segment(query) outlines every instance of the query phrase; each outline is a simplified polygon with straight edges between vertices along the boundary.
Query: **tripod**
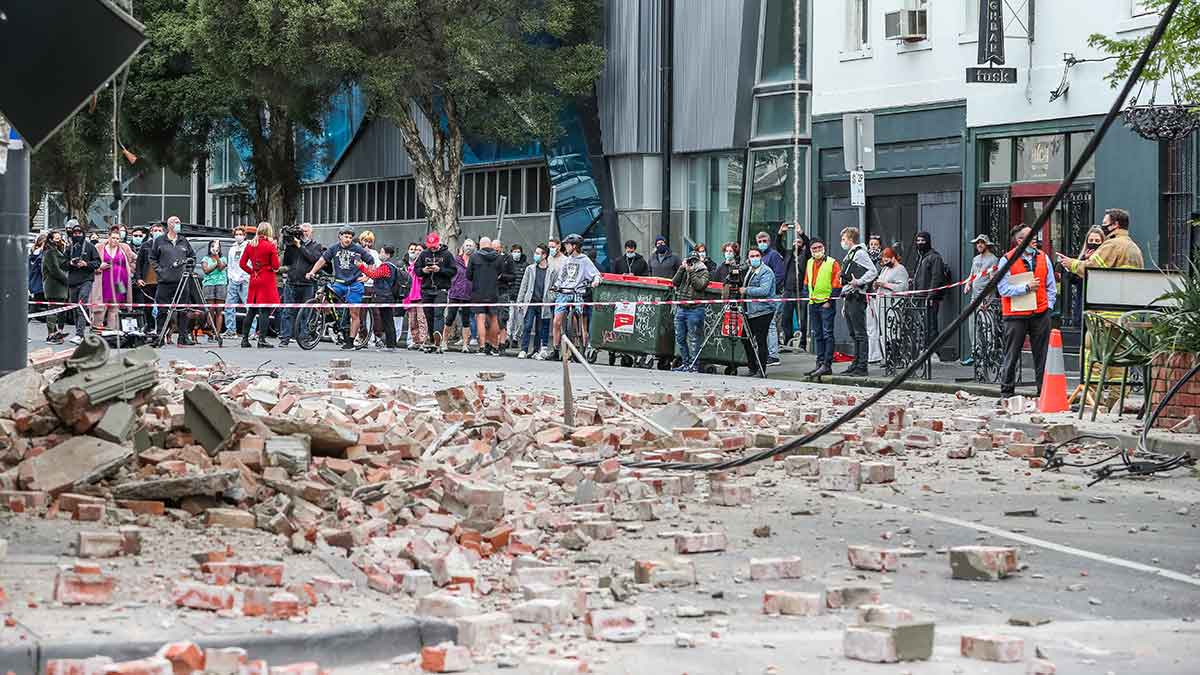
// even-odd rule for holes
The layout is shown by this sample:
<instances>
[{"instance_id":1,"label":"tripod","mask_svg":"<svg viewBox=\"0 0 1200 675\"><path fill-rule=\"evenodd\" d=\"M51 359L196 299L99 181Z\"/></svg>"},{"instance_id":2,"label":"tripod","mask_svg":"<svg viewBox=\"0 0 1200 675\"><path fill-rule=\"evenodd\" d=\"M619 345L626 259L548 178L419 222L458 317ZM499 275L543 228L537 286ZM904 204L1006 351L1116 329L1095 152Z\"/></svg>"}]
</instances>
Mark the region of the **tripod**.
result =
<instances>
[{"instance_id":1,"label":"tripod","mask_svg":"<svg viewBox=\"0 0 1200 675\"><path fill-rule=\"evenodd\" d=\"M722 318L713 324L706 334L691 363L683 365L694 368L699 361L700 355L709 342L717 332L722 330L726 324L729 317L733 317L737 336L725 335L730 339L748 342L755 358L755 362L758 363L762 378L766 379L765 361L759 359L762 357L758 354L757 343L753 338L747 339L744 333L749 331L749 325L742 302L725 302L722 306ZM726 287L727 292L733 289L727 282Z\"/></svg>"},{"instance_id":2,"label":"tripod","mask_svg":"<svg viewBox=\"0 0 1200 675\"><path fill-rule=\"evenodd\" d=\"M203 294L201 285L195 274L190 271L184 275L177 286L170 304L167 309L167 316L159 333L154 343L157 348L165 345L166 336L170 329L171 323L179 312L185 312L190 310L180 308L181 301L185 293L188 293L190 298L203 299ZM202 313L206 326L215 337L218 347L223 347L223 339L220 332L216 330L216 325L211 313L206 308ZM189 258L182 263L190 269L194 268L195 262L193 258Z\"/></svg>"}]
</instances>

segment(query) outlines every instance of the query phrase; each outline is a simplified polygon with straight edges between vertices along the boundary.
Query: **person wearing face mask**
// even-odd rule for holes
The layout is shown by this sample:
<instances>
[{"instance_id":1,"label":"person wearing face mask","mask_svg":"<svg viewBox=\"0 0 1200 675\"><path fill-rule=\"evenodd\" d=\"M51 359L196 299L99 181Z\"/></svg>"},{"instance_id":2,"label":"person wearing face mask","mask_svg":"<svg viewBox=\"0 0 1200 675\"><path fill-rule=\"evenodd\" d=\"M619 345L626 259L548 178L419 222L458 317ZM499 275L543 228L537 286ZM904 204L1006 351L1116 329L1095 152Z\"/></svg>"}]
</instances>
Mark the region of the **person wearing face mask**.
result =
<instances>
[{"instance_id":1,"label":"person wearing face mask","mask_svg":"<svg viewBox=\"0 0 1200 675\"><path fill-rule=\"evenodd\" d=\"M75 219L70 219L65 226L70 235L66 253L68 297L69 303L89 303L95 274L101 264L98 250L86 236L83 226ZM75 335L69 340L74 344L80 344L87 330L87 316L84 309L81 305L75 313Z\"/></svg>"},{"instance_id":2,"label":"person wearing face mask","mask_svg":"<svg viewBox=\"0 0 1200 675\"><path fill-rule=\"evenodd\" d=\"M882 236L878 234L871 234L868 239L867 251L870 258L877 268L881 267L881 263L883 244Z\"/></svg>"},{"instance_id":3,"label":"person wearing face mask","mask_svg":"<svg viewBox=\"0 0 1200 675\"><path fill-rule=\"evenodd\" d=\"M973 279L972 284L972 301L981 295L991 279L991 274L986 272L997 265L999 260L992 250L994 245L986 234L980 234L972 242L975 247L976 254L973 258L971 273ZM975 339L975 321L972 319L967 322L969 341L972 350L961 361L962 366L971 366L974 362L973 358Z\"/></svg>"},{"instance_id":4,"label":"person wearing face mask","mask_svg":"<svg viewBox=\"0 0 1200 675\"><path fill-rule=\"evenodd\" d=\"M565 261L565 257L561 251L561 241L555 237L551 237L548 241L548 255L547 259L549 267L552 272L557 270Z\"/></svg>"},{"instance_id":5,"label":"person wearing face mask","mask_svg":"<svg viewBox=\"0 0 1200 675\"><path fill-rule=\"evenodd\" d=\"M825 245L822 240L814 238L810 242L810 257L806 265L804 283L804 296L807 300L810 314L809 326L812 337L815 343L816 359L816 367L805 375L811 377L818 377L832 374L834 338L834 321L836 314L836 300L841 296L842 278L840 264L835 260L827 258Z\"/></svg>"},{"instance_id":6,"label":"person wearing face mask","mask_svg":"<svg viewBox=\"0 0 1200 675\"><path fill-rule=\"evenodd\" d=\"M722 261L713 274L713 281L724 284L730 276L731 272L740 269L740 262L739 258L740 246L737 242L728 242L722 246Z\"/></svg>"},{"instance_id":7,"label":"person wearing face mask","mask_svg":"<svg viewBox=\"0 0 1200 675\"><path fill-rule=\"evenodd\" d=\"M44 233L38 236L28 255L28 275L29 313L34 313L46 309L42 302L45 298L44 291L44 276L42 264L48 236Z\"/></svg>"},{"instance_id":8,"label":"person wearing face mask","mask_svg":"<svg viewBox=\"0 0 1200 675\"><path fill-rule=\"evenodd\" d=\"M675 299L684 303L675 306L674 322L676 349L682 364L672 370L676 372L697 372L704 326L704 306L690 301L698 298L707 287L710 279L710 272L697 251L678 270L672 280L675 288Z\"/></svg>"},{"instance_id":9,"label":"person wearing face mask","mask_svg":"<svg viewBox=\"0 0 1200 675\"><path fill-rule=\"evenodd\" d=\"M845 227L841 233L840 245L846 253L841 264L844 303L843 312L848 324L849 331L855 347L854 360L848 369L843 371L842 375L855 377L868 375L869 348L867 326L867 294L871 284L878 275L878 270L861 242L858 227Z\"/></svg>"},{"instance_id":10,"label":"person wearing face mask","mask_svg":"<svg viewBox=\"0 0 1200 675\"><path fill-rule=\"evenodd\" d=\"M300 304L310 301L316 294L316 284L307 277L307 273L322 255L325 248L313 238L313 226L309 223L301 223L300 228L300 237L292 237L286 242L281 264L287 269L283 296L283 304ZM307 330L305 326L297 327L298 309L288 307L283 309L280 328L280 347L287 347L296 329Z\"/></svg>"},{"instance_id":11,"label":"person wearing face mask","mask_svg":"<svg viewBox=\"0 0 1200 675\"><path fill-rule=\"evenodd\" d=\"M751 249L748 253L748 269L741 292L742 296L752 300L743 304L749 330L744 340L750 368L749 377L766 377L766 357L768 349L768 332L776 312L775 303L764 302L775 297L776 283L773 270L764 263L761 250Z\"/></svg>"},{"instance_id":12,"label":"person wearing face mask","mask_svg":"<svg viewBox=\"0 0 1200 675\"><path fill-rule=\"evenodd\" d=\"M1076 259L1058 253L1058 262L1068 271L1080 277L1085 277L1088 268L1117 269L1144 269L1144 260L1142 252L1136 242L1132 240L1129 233L1130 223L1130 214L1122 209L1110 209L1105 212L1102 227L1108 236L1089 257Z\"/></svg>"},{"instance_id":13,"label":"person wearing face mask","mask_svg":"<svg viewBox=\"0 0 1200 675\"><path fill-rule=\"evenodd\" d=\"M893 248L889 247L881 251L881 262L880 271L873 284L876 294L870 301L870 311L874 312L877 317L883 317L889 301L889 297L907 289L909 285L909 275L907 269L903 265L899 254ZM871 347L873 355L877 353L882 362L886 357L887 346L877 333L874 338L880 343Z\"/></svg>"},{"instance_id":14,"label":"person wearing face mask","mask_svg":"<svg viewBox=\"0 0 1200 675\"><path fill-rule=\"evenodd\" d=\"M187 262L194 259L195 253L189 241L179 232L180 220L176 215L167 219L164 234L155 240L151 248L150 262L157 274L158 282L156 289L155 302L159 308L156 333L165 340L167 325L172 313L168 309L172 303L191 304L200 300L192 297L188 278L194 273L194 260L191 266ZM179 311L174 313L177 326L176 346L188 346L196 344L191 334L189 311Z\"/></svg>"},{"instance_id":15,"label":"person wearing face mask","mask_svg":"<svg viewBox=\"0 0 1200 675\"><path fill-rule=\"evenodd\" d=\"M782 306L780 321L782 325L784 344L792 345L795 334L795 324L799 324L799 339L796 344L801 351L807 350L808 320L808 312L805 304L794 299L800 297L801 286L809 255L808 251L809 239L799 222L794 225L795 236L791 247L785 250L789 230L793 229L793 225L785 222L781 224L776 239L776 250L782 255L786 255L784 267L783 297L790 298Z\"/></svg>"},{"instance_id":16,"label":"person wearing face mask","mask_svg":"<svg viewBox=\"0 0 1200 675\"><path fill-rule=\"evenodd\" d=\"M913 289L919 291L929 291L919 297L925 297L926 303L925 326L925 344L931 343L939 331L939 317L940 307L946 291L944 287L952 282L951 270L946 264L942 255L933 246L930 232L920 231L915 236L916 261L912 271Z\"/></svg>"},{"instance_id":17,"label":"person wearing face mask","mask_svg":"<svg viewBox=\"0 0 1200 675\"><path fill-rule=\"evenodd\" d=\"M477 331L471 307L449 307L444 310L445 338L449 346L457 333L461 335L461 340L452 346L460 349L465 353L470 353L479 347ZM474 240L466 238L454 259L455 273L448 292L449 303L464 304L470 301L471 291L471 282L467 275L467 267L471 258L478 248Z\"/></svg>"},{"instance_id":18,"label":"person wearing face mask","mask_svg":"<svg viewBox=\"0 0 1200 675\"><path fill-rule=\"evenodd\" d=\"M157 273L150 261L150 253L157 238L161 237L164 228L162 223L154 223L148 230L148 235L141 243L137 251L134 283L137 288L135 295L135 302L147 305L142 312L142 327L144 332L153 332L155 325L155 310L153 306L156 293L158 280Z\"/></svg>"},{"instance_id":19,"label":"person wearing face mask","mask_svg":"<svg viewBox=\"0 0 1200 675\"><path fill-rule=\"evenodd\" d=\"M436 308L430 305L447 303L449 289L456 272L454 257L436 232L430 232L426 237L424 250L418 255L415 265L415 272L421 283L421 300L429 333L429 340L425 347L426 352L443 348L443 315L442 308Z\"/></svg>"},{"instance_id":20,"label":"person wearing face mask","mask_svg":"<svg viewBox=\"0 0 1200 675\"><path fill-rule=\"evenodd\" d=\"M510 311L506 303L511 302L515 280L512 258L506 254L501 239L492 239L492 247L500 261L500 273L498 281L498 301L502 305L496 308L496 315L498 339L497 343L501 352L510 346L509 342L508 323L510 319Z\"/></svg>"},{"instance_id":21,"label":"person wearing face mask","mask_svg":"<svg viewBox=\"0 0 1200 675\"><path fill-rule=\"evenodd\" d=\"M611 261L610 269L611 273L629 276L650 276L650 269L646 260L637 250L637 243L631 239L624 242L624 255Z\"/></svg>"},{"instance_id":22,"label":"person wearing face mask","mask_svg":"<svg viewBox=\"0 0 1200 675\"><path fill-rule=\"evenodd\" d=\"M410 289L404 300L404 310L407 326L406 347L410 350L422 349L428 336L425 314L420 306L421 300L421 279L415 272L415 264L419 255L423 251L423 247L417 242L410 242L407 248L407 254L404 263L411 282Z\"/></svg>"},{"instance_id":23,"label":"person wearing face mask","mask_svg":"<svg viewBox=\"0 0 1200 675\"><path fill-rule=\"evenodd\" d=\"M776 284L775 292L777 297L781 293L785 279L786 271L785 266L786 262L784 258L772 243L771 235L765 231L759 231L755 236L755 245L758 251L762 254L763 264L771 268ZM778 327L781 321L783 309L783 303L774 303L775 312L768 333L768 342L769 352L766 363L769 367L781 364L779 356L780 346Z\"/></svg>"},{"instance_id":24,"label":"person wearing face mask","mask_svg":"<svg viewBox=\"0 0 1200 675\"><path fill-rule=\"evenodd\" d=\"M655 251L649 262L649 276L667 279L672 279L682 263L681 259L672 252L665 237L659 236L655 239Z\"/></svg>"},{"instance_id":25,"label":"person wearing face mask","mask_svg":"<svg viewBox=\"0 0 1200 675\"><path fill-rule=\"evenodd\" d=\"M531 307L528 303L544 301L548 287L547 280L550 272L547 260L548 248L545 244L540 244L535 247L531 263L524 271L517 297L518 305L513 315L521 321L522 331L520 342L520 351L516 358L525 359L532 355L535 360L548 345L551 314L549 306Z\"/></svg>"},{"instance_id":26,"label":"person wearing face mask","mask_svg":"<svg viewBox=\"0 0 1200 675\"><path fill-rule=\"evenodd\" d=\"M43 250L42 264L44 297L49 302L65 303L68 299L68 259L66 255L66 242L61 231L49 231L46 245ZM47 344L61 344L66 337L65 324L61 318L64 314L52 314L47 316Z\"/></svg>"},{"instance_id":27,"label":"person wearing face mask","mask_svg":"<svg viewBox=\"0 0 1200 675\"><path fill-rule=\"evenodd\" d=\"M249 282L249 274L240 267L240 260L248 245L245 233L245 227L239 226L234 228L234 242L228 253L227 267L226 308L224 312L224 337L237 338L236 308L232 306L246 304ZM307 272L307 267L303 272Z\"/></svg>"},{"instance_id":28,"label":"person wearing face mask","mask_svg":"<svg viewBox=\"0 0 1200 675\"><path fill-rule=\"evenodd\" d=\"M515 302L519 291L520 284L523 280L525 271L531 264L530 258L524 254L523 247L519 244L513 244L509 251L507 262L510 279L507 284L504 296L506 302ZM515 348L519 346L522 323L518 308L514 306L503 310L507 313L507 320L502 325L502 331L508 339L508 346Z\"/></svg>"},{"instance_id":29,"label":"person wearing face mask","mask_svg":"<svg viewBox=\"0 0 1200 675\"><path fill-rule=\"evenodd\" d=\"M717 266L716 262L708 255L706 245L702 243L699 243L694 246L693 252L704 264L710 275L714 274Z\"/></svg>"},{"instance_id":30,"label":"person wearing face mask","mask_svg":"<svg viewBox=\"0 0 1200 675\"><path fill-rule=\"evenodd\" d=\"M1055 278L1048 256L1031 243L1023 250L1012 249L1006 254L1008 259L1017 258L1008 272L998 283L997 291L1000 296L1004 330L1005 352L1002 367L1001 395L1007 397L1013 395L1021 361L1021 354L1026 338L1029 339L1035 367L1037 388L1040 395L1051 329L1050 313L1055 303L1057 291ZM1035 308L1031 310L1013 309L1013 297L1034 295ZM1012 277L1030 272L1033 276L1033 282L1016 284ZM1024 226L1014 236L1014 245L1019 244L1031 230Z\"/></svg>"}]
</instances>

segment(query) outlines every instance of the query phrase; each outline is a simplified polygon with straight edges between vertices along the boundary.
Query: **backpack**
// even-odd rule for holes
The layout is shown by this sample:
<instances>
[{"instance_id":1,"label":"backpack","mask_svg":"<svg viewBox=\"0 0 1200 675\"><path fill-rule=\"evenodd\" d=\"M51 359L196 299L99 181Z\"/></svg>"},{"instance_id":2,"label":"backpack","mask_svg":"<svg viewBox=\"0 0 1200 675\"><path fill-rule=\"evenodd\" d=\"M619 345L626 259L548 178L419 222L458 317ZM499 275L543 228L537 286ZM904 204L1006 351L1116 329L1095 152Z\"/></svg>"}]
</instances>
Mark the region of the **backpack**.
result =
<instances>
[{"instance_id":1,"label":"backpack","mask_svg":"<svg viewBox=\"0 0 1200 675\"><path fill-rule=\"evenodd\" d=\"M391 288L393 297L393 302L401 303L406 299L412 288L412 278L404 268L389 261L383 263L391 268L393 280Z\"/></svg>"}]
</instances>

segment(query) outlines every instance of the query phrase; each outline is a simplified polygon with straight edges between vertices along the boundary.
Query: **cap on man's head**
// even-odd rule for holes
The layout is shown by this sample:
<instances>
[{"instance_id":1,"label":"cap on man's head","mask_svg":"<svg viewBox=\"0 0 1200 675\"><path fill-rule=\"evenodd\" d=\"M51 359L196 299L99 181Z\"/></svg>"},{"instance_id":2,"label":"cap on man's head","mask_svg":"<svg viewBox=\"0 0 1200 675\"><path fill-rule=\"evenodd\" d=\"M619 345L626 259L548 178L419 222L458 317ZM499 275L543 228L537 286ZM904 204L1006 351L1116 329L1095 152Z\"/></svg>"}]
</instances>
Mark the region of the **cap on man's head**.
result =
<instances>
[{"instance_id":1,"label":"cap on man's head","mask_svg":"<svg viewBox=\"0 0 1200 675\"><path fill-rule=\"evenodd\" d=\"M994 244L986 234L981 234L974 238L971 243L978 243L982 242L989 246Z\"/></svg>"},{"instance_id":2,"label":"cap on man's head","mask_svg":"<svg viewBox=\"0 0 1200 675\"><path fill-rule=\"evenodd\" d=\"M70 230L77 228L83 228L78 220L74 218L69 218L66 222L63 229Z\"/></svg>"},{"instance_id":3,"label":"cap on man's head","mask_svg":"<svg viewBox=\"0 0 1200 675\"><path fill-rule=\"evenodd\" d=\"M667 241L665 237L660 235L655 238L655 244L664 243Z\"/></svg>"},{"instance_id":4,"label":"cap on man's head","mask_svg":"<svg viewBox=\"0 0 1200 675\"><path fill-rule=\"evenodd\" d=\"M425 239L425 243L427 248L432 248L437 247L440 243L440 239L439 235L435 232L430 232Z\"/></svg>"}]
</instances>

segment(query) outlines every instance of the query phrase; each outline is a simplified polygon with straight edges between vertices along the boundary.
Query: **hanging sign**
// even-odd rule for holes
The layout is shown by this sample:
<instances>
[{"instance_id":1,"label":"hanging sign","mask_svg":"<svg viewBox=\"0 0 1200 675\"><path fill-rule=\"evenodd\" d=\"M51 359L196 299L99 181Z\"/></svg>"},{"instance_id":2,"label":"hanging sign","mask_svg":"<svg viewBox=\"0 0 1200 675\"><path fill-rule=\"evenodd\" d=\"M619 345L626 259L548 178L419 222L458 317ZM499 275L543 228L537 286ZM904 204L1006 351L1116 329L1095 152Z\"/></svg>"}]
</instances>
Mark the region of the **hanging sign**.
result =
<instances>
[{"instance_id":1,"label":"hanging sign","mask_svg":"<svg viewBox=\"0 0 1200 675\"><path fill-rule=\"evenodd\" d=\"M969 67L966 72L966 83L970 84L974 83L991 84L1017 84L1017 68L989 68Z\"/></svg>"},{"instance_id":2,"label":"hanging sign","mask_svg":"<svg viewBox=\"0 0 1200 675\"><path fill-rule=\"evenodd\" d=\"M980 0L979 17L978 64L1005 65L1004 10L1004 0Z\"/></svg>"}]
</instances>

